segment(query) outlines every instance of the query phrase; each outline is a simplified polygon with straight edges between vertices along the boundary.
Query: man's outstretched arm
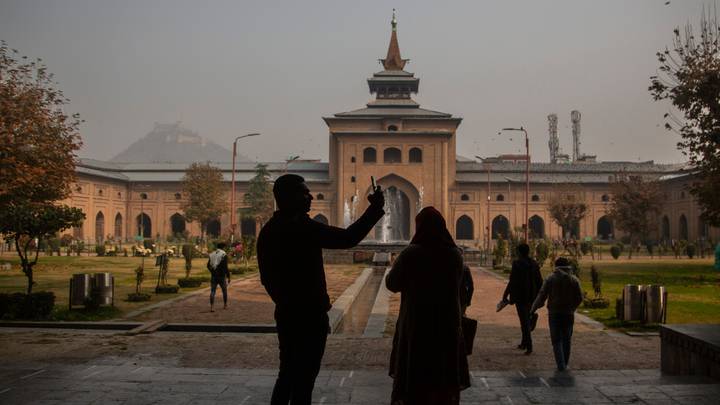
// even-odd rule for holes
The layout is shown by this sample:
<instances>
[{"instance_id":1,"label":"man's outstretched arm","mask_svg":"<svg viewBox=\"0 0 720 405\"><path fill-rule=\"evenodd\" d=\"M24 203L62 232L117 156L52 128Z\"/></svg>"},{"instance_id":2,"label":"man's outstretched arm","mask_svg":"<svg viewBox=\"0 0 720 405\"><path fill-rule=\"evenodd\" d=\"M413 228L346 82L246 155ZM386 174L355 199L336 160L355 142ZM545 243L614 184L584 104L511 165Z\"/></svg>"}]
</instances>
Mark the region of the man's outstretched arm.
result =
<instances>
[{"instance_id":1,"label":"man's outstretched arm","mask_svg":"<svg viewBox=\"0 0 720 405\"><path fill-rule=\"evenodd\" d=\"M382 207L371 204L361 217L346 229L318 223L317 225L318 239L322 248L335 249L344 249L356 246L373 228L377 222L382 218L385 213Z\"/></svg>"}]
</instances>

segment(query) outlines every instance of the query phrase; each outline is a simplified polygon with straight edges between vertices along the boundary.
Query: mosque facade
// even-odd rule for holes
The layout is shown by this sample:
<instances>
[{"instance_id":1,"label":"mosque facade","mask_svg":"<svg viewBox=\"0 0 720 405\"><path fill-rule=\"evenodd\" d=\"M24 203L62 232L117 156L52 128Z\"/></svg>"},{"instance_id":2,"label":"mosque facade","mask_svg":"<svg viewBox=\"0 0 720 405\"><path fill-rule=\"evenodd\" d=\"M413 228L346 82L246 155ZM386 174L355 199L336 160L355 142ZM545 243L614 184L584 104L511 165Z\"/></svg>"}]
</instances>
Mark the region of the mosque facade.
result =
<instances>
[{"instance_id":1,"label":"mosque facade","mask_svg":"<svg viewBox=\"0 0 720 405\"><path fill-rule=\"evenodd\" d=\"M648 162L614 162L578 161L567 163L529 163L528 221L525 221L525 155L508 155L477 161L457 156L456 140L462 117L421 107L411 96L419 91L419 78L405 70L406 60L401 57L397 34L397 24L393 16L391 37L386 57L381 60L383 68L367 80L369 90L376 98L361 108L324 117L329 133L329 162L301 161L266 163L273 179L285 173L296 173L304 177L314 196L310 217L337 226L347 226L365 210L373 176L386 192L386 216L367 238L379 241L409 240L414 231L414 216L423 206L434 206L444 214L451 232L461 244L481 247L501 235L506 237L512 230L528 226L533 237L562 238L567 232L576 237L610 240L622 237L607 214L614 182L621 176L636 175L661 180L665 201L659 220L658 239L694 240L720 237L720 229L708 227L700 218L700 208L686 189L693 179L677 165ZM146 237L165 239L182 233L199 236L200 224L185 222L180 204L185 200L180 182L189 163L145 162L126 163L81 159L77 166L77 182L67 203L82 209L87 217L83 225L68 232L91 243L109 239L130 240L141 233ZM588 204L587 214L576 229L562 230L551 218L547 204L552 197L565 194ZM254 173L256 163L245 161L236 164L236 206L242 207L243 196ZM210 223L207 231L214 236L228 235L231 231L229 213ZM236 234L257 234L260 226L252 220L238 220ZM228 162L213 162L223 173L230 202L232 165Z\"/></svg>"}]
</instances>

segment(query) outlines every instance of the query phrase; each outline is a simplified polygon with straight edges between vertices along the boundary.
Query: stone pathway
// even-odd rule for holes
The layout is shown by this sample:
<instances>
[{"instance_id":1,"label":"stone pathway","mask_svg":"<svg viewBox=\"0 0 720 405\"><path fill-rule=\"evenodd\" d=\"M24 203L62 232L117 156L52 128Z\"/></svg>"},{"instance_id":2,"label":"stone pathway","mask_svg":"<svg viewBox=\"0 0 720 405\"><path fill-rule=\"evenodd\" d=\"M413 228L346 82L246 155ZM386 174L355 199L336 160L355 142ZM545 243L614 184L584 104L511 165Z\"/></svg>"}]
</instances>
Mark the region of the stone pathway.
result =
<instances>
[{"instance_id":1,"label":"stone pathway","mask_svg":"<svg viewBox=\"0 0 720 405\"><path fill-rule=\"evenodd\" d=\"M514 369L533 370L552 369L554 364L547 320L547 312L545 308L538 310L539 318L536 329L532 334L534 345L534 354L528 357L514 347L520 343L521 335L515 306L507 306L500 313L496 312L496 305L502 296L507 282L486 271L472 268L475 290L471 305L466 314L479 322L475 345L477 349L469 358L471 367L489 370ZM571 366L577 369L655 369L660 367L660 339L656 336L634 337L610 331L598 329L595 322L591 324L583 322L578 315L575 323L572 346ZM390 299L390 308L386 330L386 336L392 336L399 309L400 294L393 294Z\"/></svg>"},{"instance_id":2,"label":"stone pathway","mask_svg":"<svg viewBox=\"0 0 720 405\"><path fill-rule=\"evenodd\" d=\"M247 278L232 281L228 287L228 309L224 311L221 291L219 287L216 295L215 312L210 312L209 303L209 291L195 295L141 314L130 319L135 320L162 320L166 322L181 323L211 323L274 324L274 305L261 283L257 273ZM339 265L328 265L326 269L326 279L331 302L343 293L348 286L352 284L362 270L363 266Z\"/></svg>"},{"instance_id":3,"label":"stone pathway","mask_svg":"<svg viewBox=\"0 0 720 405\"><path fill-rule=\"evenodd\" d=\"M0 404L62 404L69 405L92 404L167 404L171 405L194 404L268 404L276 374L276 370L153 367L130 364L115 366L88 363L84 365L66 366L50 366L0 367ZM513 371L495 372L473 371L473 386L462 392L461 404L578 404L634 403L639 404L716 404L720 393L720 385L701 377L664 377L654 370L583 370L560 375L549 372L525 372ZM392 381L384 372L361 370L323 370L318 378L314 393L313 404L388 404Z\"/></svg>"}]
</instances>

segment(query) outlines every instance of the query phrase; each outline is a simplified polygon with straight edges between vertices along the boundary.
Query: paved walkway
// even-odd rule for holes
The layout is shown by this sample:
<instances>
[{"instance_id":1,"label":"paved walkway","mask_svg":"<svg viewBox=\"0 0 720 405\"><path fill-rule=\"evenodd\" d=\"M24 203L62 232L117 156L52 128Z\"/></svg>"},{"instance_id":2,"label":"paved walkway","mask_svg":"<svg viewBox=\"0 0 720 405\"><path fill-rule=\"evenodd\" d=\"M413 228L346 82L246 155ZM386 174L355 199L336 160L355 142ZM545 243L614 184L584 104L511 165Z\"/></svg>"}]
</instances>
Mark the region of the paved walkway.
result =
<instances>
[{"instance_id":1,"label":"paved walkway","mask_svg":"<svg viewBox=\"0 0 720 405\"><path fill-rule=\"evenodd\" d=\"M92 404L167 404L171 405L194 404L268 404L276 370L151 367L140 367L131 364L118 366L90 365L72 366L0 367L0 404L62 404L69 405ZM473 386L462 392L462 404L546 404L569 403L597 404L620 403L653 404L716 404L720 393L720 386L703 378L663 377L655 370L592 371L586 370L562 375L545 372L526 373L509 371L505 372L473 371ZM321 372L316 385L313 404L387 404L391 388L390 380L384 372L360 370L326 370Z\"/></svg>"},{"instance_id":2,"label":"paved walkway","mask_svg":"<svg viewBox=\"0 0 720 405\"><path fill-rule=\"evenodd\" d=\"M160 307L131 318L133 320L154 320L159 319L166 322L183 323L215 323L274 324L274 304L260 282L258 272L248 278L232 281L228 287L228 309L223 309L222 293L219 287L216 294L215 312L210 312L209 303L209 291L204 292ZM326 279L329 293L332 302L355 280L362 270L362 266L340 265L328 265L326 269Z\"/></svg>"}]
</instances>

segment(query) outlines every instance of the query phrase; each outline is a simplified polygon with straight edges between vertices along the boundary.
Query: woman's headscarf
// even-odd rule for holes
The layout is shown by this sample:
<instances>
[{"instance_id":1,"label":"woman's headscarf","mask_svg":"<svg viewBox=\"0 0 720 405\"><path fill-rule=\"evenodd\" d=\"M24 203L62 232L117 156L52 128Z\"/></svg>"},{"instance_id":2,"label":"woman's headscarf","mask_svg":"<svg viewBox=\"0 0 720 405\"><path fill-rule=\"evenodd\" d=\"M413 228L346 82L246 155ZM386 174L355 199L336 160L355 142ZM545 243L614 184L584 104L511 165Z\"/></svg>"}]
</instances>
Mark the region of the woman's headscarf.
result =
<instances>
[{"instance_id":1,"label":"woman's headscarf","mask_svg":"<svg viewBox=\"0 0 720 405\"><path fill-rule=\"evenodd\" d=\"M441 213L433 207L429 206L422 209L417 215L415 219L416 223L416 232L410 243L428 247L457 247L446 226L446 223Z\"/></svg>"}]
</instances>

